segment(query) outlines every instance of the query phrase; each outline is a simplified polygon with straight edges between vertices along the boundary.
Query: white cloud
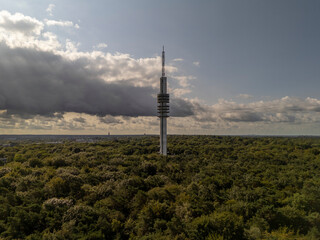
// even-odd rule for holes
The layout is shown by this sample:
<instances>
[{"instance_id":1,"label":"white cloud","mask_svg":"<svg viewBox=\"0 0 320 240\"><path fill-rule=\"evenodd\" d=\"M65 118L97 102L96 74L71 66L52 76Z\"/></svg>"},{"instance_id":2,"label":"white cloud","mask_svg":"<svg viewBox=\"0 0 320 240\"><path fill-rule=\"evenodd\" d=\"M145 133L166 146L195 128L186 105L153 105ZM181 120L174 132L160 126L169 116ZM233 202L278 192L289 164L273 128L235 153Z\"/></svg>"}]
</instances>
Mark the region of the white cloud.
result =
<instances>
[{"instance_id":1,"label":"white cloud","mask_svg":"<svg viewBox=\"0 0 320 240\"><path fill-rule=\"evenodd\" d=\"M185 88L190 87L190 82L191 80L195 80L196 78L194 76L190 76L190 75L188 76L172 76L173 79L177 80L180 86Z\"/></svg>"},{"instance_id":2,"label":"white cloud","mask_svg":"<svg viewBox=\"0 0 320 240\"><path fill-rule=\"evenodd\" d=\"M190 89L180 88L175 88L177 89L173 89L172 92L175 97L181 97L186 94L190 93L191 91Z\"/></svg>"},{"instance_id":3,"label":"white cloud","mask_svg":"<svg viewBox=\"0 0 320 240\"><path fill-rule=\"evenodd\" d=\"M178 87L173 89L170 88L170 91L172 91L173 95L177 97L180 97L186 94L191 92L191 88L193 87L190 82L196 79L195 77L190 75L188 76L174 76L176 75L172 76L172 79L177 81L178 85Z\"/></svg>"},{"instance_id":4,"label":"white cloud","mask_svg":"<svg viewBox=\"0 0 320 240\"><path fill-rule=\"evenodd\" d=\"M13 33L23 35L39 35L43 29L44 24L40 21L34 18L27 16L24 15L20 13L11 14L7 11L0 11L0 28L1 34L6 34L8 38L8 36Z\"/></svg>"},{"instance_id":5,"label":"white cloud","mask_svg":"<svg viewBox=\"0 0 320 240\"><path fill-rule=\"evenodd\" d=\"M109 46L105 43L100 43L95 46L93 47L96 49L101 49L106 48Z\"/></svg>"},{"instance_id":6,"label":"white cloud","mask_svg":"<svg viewBox=\"0 0 320 240\"><path fill-rule=\"evenodd\" d=\"M248 99L253 98L253 96L248 94L240 94L236 97L243 99Z\"/></svg>"},{"instance_id":7,"label":"white cloud","mask_svg":"<svg viewBox=\"0 0 320 240\"><path fill-rule=\"evenodd\" d=\"M61 21L51 20L46 19L44 20L47 26L54 26L69 27L73 27L77 29L79 29L80 28L78 24L75 24L71 21L63 21L59 20Z\"/></svg>"},{"instance_id":8,"label":"white cloud","mask_svg":"<svg viewBox=\"0 0 320 240\"><path fill-rule=\"evenodd\" d=\"M55 7L55 5L53 4L49 4L49 5L46 10L47 13L51 16L53 16L53 11Z\"/></svg>"},{"instance_id":9,"label":"white cloud","mask_svg":"<svg viewBox=\"0 0 320 240\"><path fill-rule=\"evenodd\" d=\"M176 58L171 61L177 62L181 62L185 60L181 58Z\"/></svg>"},{"instance_id":10,"label":"white cloud","mask_svg":"<svg viewBox=\"0 0 320 240\"><path fill-rule=\"evenodd\" d=\"M195 61L192 63L196 66L200 66L200 62L199 61Z\"/></svg>"},{"instance_id":11,"label":"white cloud","mask_svg":"<svg viewBox=\"0 0 320 240\"><path fill-rule=\"evenodd\" d=\"M67 52L70 53L74 53L76 54L78 50L78 45L79 47L80 43L75 43L70 40L71 39L66 39L66 42L65 47Z\"/></svg>"}]
</instances>

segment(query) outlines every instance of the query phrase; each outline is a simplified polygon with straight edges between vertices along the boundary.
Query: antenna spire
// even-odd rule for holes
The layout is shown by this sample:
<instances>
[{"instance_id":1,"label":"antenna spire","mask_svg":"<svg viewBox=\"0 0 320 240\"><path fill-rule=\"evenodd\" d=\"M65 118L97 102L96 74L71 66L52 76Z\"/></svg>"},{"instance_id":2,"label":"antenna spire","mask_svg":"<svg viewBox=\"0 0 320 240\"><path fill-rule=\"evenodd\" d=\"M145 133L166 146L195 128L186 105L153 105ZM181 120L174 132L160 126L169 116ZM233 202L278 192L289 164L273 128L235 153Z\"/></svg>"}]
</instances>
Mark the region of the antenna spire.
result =
<instances>
[{"instance_id":1,"label":"antenna spire","mask_svg":"<svg viewBox=\"0 0 320 240\"><path fill-rule=\"evenodd\" d=\"M163 45L162 58L162 77L166 76L165 75L165 54L164 47Z\"/></svg>"}]
</instances>

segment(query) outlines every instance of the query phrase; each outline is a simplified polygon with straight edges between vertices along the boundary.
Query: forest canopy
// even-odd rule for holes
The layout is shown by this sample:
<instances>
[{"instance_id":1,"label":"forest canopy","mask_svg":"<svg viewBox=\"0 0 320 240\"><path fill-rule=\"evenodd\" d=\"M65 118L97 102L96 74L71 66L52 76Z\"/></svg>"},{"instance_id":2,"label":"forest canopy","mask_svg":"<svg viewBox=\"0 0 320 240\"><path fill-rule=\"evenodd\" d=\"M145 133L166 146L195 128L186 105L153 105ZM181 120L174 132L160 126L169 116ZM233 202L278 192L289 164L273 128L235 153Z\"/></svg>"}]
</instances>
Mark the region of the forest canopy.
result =
<instances>
[{"instance_id":1,"label":"forest canopy","mask_svg":"<svg viewBox=\"0 0 320 240\"><path fill-rule=\"evenodd\" d=\"M52 143L28 141L6 142L0 145L0 239L172 239L320 239L320 138L254 137L220 136L168 136L169 156L165 157L158 154L158 137L142 136L104 139L92 142L79 142L67 140Z\"/></svg>"}]
</instances>

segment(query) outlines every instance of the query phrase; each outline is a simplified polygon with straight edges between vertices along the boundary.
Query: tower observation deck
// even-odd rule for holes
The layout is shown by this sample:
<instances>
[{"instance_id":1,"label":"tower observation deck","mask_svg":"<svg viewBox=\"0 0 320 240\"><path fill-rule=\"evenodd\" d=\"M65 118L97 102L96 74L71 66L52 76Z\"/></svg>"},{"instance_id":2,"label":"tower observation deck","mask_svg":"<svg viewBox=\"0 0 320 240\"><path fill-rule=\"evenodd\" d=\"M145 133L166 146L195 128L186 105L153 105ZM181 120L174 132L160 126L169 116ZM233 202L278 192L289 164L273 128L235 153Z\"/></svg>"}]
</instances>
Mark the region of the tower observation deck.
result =
<instances>
[{"instance_id":1,"label":"tower observation deck","mask_svg":"<svg viewBox=\"0 0 320 240\"><path fill-rule=\"evenodd\" d=\"M160 92L157 96L158 108L158 116L160 119L160 154L165 155L167 155L167 119L169 116L169 95L167 92L167 78L165 75L165 53L164 48L163 46L162 57L162 75L160 79Z\"/></svg>"}]
</instances>

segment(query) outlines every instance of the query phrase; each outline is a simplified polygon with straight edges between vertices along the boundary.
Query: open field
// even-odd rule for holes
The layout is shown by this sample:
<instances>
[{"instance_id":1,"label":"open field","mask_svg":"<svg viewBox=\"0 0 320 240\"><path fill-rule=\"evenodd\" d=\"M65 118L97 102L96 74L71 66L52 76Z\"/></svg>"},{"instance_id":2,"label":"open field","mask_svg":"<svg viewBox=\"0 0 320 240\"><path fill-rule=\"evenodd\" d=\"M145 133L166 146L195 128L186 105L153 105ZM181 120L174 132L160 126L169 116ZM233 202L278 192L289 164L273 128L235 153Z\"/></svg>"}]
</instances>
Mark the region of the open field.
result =
<instances>
[{"instance_id":1,"label":"open field","mask_svg":"<svg viewBox=\"0 0 320 240\"><path fill-rule=\"evenodd\" d=\"M2 140L0 148L0 237L4 239L320 239L320 138L253 137L185 136L168 136L169 157L159 156L158 138L151 136L103 138L92 141L79 141L67 139L53 141L35 141L12 139L8 141Z\"/></svg>"}]
</instances>

